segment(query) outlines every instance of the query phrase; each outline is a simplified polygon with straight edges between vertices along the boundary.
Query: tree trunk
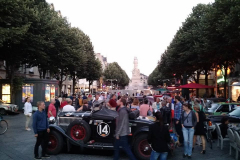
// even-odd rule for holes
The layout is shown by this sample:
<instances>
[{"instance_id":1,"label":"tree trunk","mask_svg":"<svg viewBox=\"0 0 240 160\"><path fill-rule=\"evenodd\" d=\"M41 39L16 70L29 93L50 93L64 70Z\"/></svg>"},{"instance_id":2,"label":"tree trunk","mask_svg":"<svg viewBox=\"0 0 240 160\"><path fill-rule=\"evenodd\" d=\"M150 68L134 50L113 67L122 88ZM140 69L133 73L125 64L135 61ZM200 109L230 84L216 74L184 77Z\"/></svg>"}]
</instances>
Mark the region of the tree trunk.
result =
<instances>
[{"instance_id":1,"label":"tree trunk","mask_svg":"<svg viewBox=\"0 0 240 160\"><path fill-rule=\"evenodd\" d=\"M208 85L208 70L205 70L205 85ZM207 87L206 92L207 98L209 95L209 89Z\"/></svg>"},{"instance_id":2,"label":"tree trunk","mask_svg":"<svg viewBox=\"0 0 240 160\"><path fill-rule=\"evenodd\" d=\"M46 77L46 69L43 69L43 76L42 76L44 80Z\"/></svg>"},{"instance_id":3,"label":"tree trunk","mask_svg":"<svg viewBox=\"0 0 240 160\"><path fill-rule=\"evenodd\" d=\"M59 83L59 95L61 95L62 88L63 84L63 70L61 69Z\"/></svg>"},{"instance_id":4,"label":"tree trunk","mask_svg":"<svg viewBox=\"0 0 240 160\"><path fill-rule=\"evenodd\" d=\"M89 80L89 93L91 93L91 87L90 89L91 83Z\"/></svg>"},{"instance_id":5,"label":"tree trunk","mask_svg":"<svg viewBox=\"0 0 240 160\"><path fill-rule=\"evenodd\" d=\"M197 70L197 74L196 83L199 83L200 73L202 72L198 71ZM199 97L199 89L196 89L196 97Z\"/></svg>"},{"instance_id":6,"label":"tree trunk","mask_svg":"<svg viewBox=\"0 0 240 160\"><path fill-rule=\"evenodd\" d=\"M75 91L76 78L75 74L74 73L73 79L72 78L73 81L72 92L74 95Z\"/></svg>"},{"instance_id":7,"label":"tree trunk","mask_svg":"<svg viewBox=\"0 0 240 160\"><path fill-rule=\"evenodd\" d=\"M224 98L227 99L227 81L226 83L227 77L228 63L227 61L224 66L224 72L225 70L224 79Z\"/></svg>"}]
</instances>

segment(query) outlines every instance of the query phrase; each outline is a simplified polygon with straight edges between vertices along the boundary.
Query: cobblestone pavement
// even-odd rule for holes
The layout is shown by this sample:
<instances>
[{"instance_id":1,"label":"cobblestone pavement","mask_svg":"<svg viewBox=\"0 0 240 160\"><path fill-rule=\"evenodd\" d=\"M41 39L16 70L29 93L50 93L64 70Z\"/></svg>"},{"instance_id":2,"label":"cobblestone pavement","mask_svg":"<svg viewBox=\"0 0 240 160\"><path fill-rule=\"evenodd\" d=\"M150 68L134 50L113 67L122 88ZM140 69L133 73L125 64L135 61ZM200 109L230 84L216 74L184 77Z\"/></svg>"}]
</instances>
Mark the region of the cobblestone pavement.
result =
<instances>
[{"instance_id":1,"label":"cobblestone pavement","mask_svg":"<svg viewBox=\"0 0 240 160\"><path fill-rule=\"evenodd\" d=\"M4 135L0 135L0 160L29 160L33 159L33 148L35 143L35 139L33 131L28 132L24 130L25 118L24 114L17 114L13 115L9 115L3 116L5 120L7 120L9 127L8 131ZM50 160L109 160L113 159L113 151L91 150L87 150L83 154L79 154L75 148L71 153L64 152L60 154L55 156L51 156ZM234 159L235 152L232 153L232 156L229 156L229 143L225 142L223 151L217 147L215 142L212 150L207 146L206 154L204 155L200 154L201 150L201 146L196 146L193 154L191 159L198 160L229 160ZM183 159L182 156L182 152L183 148L177 148L174 152L173 156L169 157L170 160L179 160ZM128 159L123 152L120 159L122 160L126 160Z\"/></svg>"}]
</instances>

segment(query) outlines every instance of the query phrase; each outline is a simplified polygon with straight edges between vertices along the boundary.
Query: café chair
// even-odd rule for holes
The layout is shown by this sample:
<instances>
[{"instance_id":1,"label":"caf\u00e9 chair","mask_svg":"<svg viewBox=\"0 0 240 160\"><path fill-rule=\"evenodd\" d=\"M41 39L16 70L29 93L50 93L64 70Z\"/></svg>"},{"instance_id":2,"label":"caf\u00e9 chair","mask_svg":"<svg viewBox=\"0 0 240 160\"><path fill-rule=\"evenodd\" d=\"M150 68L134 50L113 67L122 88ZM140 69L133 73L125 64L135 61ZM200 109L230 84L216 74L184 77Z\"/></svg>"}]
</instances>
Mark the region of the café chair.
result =
<instances>
[{"instance_id":1,"label":"caf\u00e9 chair","mask_svg":"<svg viewBox=\"0 0 240 160\"><path fill-rule=\"evenodd\" d=\"M231 156L232 150L232 148L236 150L236 157L237 155L237 144L235 138L235 136L232 130L230 129L228 129L227 132L230 142L230 149L229 153Z\"/></svg>"},{"instance_id":2,"label":"caf\u00e9 chair","mask_svg":"<svg viewBox=\"0 0 240 160\"><path fill-rule=\"evenodd\" d=\"M238 155L240 150L240 137L238 132L236 131L234 131L234 135L236 144L236 160L238 159Z\"/></svg>"},{"instance_id":3,"label":"caf\u00e9 chair","mask_svg":"<svg viewBox=\"0 0 240 160\"><path fill-rule=\"evenodd\" d=\"M225 138L223 139L219 125L215 124L216 129L218 137L218 142L217 146L219 147L219 143L221 143L221 151L223 148L223 141L229 140L229 138Z\"/></svg>"}]
</instances>

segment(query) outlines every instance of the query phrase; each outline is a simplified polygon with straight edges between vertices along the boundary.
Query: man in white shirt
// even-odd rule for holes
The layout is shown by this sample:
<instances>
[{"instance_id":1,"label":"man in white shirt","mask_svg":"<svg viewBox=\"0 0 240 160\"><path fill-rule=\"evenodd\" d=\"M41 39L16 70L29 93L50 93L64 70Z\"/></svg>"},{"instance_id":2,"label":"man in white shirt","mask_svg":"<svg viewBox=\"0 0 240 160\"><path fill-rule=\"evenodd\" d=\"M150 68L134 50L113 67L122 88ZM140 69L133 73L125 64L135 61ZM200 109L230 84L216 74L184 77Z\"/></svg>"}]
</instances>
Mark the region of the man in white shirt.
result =
<instances>
[{"instance_id":1,"label":"man in white shirt","mask_svg":"<svg viewBox=\"0 0 240 160\"><path fill-rule=\"evenodd\" d=\"M75 108L70 104L72 104L72 100L70 99L68 100L67 101L68 105L65 105L63 108L62 112L75 112L76 111Z\"/></svg>"}]
</instances>

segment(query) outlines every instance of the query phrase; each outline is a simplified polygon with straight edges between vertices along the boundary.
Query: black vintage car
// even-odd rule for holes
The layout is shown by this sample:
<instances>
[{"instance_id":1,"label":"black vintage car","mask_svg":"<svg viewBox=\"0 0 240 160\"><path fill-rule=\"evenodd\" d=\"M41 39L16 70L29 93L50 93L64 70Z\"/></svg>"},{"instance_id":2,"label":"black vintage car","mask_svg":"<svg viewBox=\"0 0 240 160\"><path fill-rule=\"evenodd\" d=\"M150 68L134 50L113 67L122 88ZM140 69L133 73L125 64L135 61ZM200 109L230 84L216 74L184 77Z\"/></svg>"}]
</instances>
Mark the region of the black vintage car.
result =
<instances>
[{"instance_id":1,"label":"black vintage car","mask_svg":"<svg viewBox=\"0 0 240 160\"><path fill-rule=\"evenodd\" d=\"M118 115L117 111L113 111L106 108L102 108L101 110L93 112L86 112L60 113L57 120L55 124L50 124L50 133L48 149L47 150L49 154L57 154L61 152L64 147L69 149L72 146L80 146L80 148L104 149L109 150L114 149L114 136L116 125L116 121L115 120ZM138 160L146 160L150 158L151 148L147 141L147 137L149 129L149 126L155 122L145 119L137 119L135 115L131 116L130 114L129 125L129 130L131 134L129 136L129 141L133 151Z\"/></svg>"}]
</instances>

